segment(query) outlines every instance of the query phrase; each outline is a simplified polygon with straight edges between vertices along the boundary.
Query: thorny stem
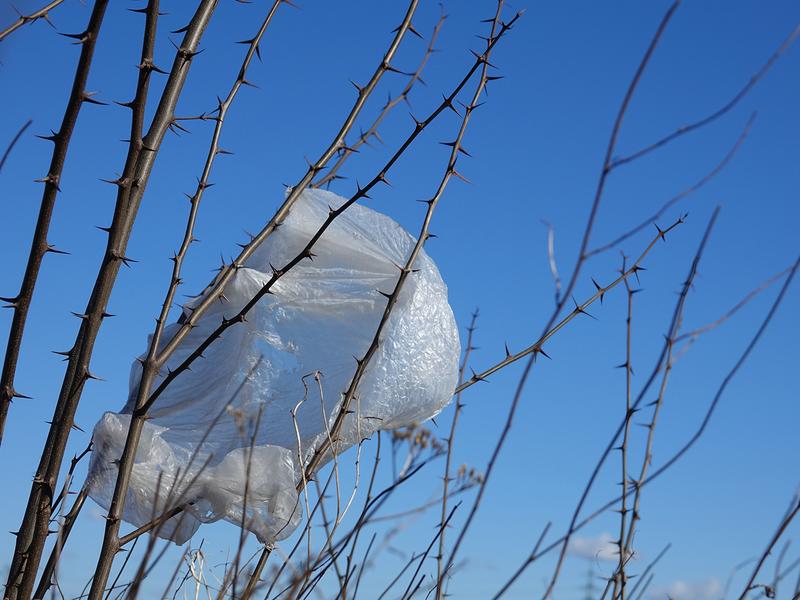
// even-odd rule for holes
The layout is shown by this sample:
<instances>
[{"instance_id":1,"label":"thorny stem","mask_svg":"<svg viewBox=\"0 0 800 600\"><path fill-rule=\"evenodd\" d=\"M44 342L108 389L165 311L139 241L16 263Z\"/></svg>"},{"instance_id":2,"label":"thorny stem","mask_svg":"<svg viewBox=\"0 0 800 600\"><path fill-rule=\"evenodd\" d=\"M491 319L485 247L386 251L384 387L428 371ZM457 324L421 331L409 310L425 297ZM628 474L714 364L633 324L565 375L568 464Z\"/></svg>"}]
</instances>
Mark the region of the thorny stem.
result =
<instances>
[{"instance_id":1,"label":"thorny stem","mask_svg":"<svg viewBox=\"0 0 800 600\"><path fill-rule=\"evenodd\" d=\"M632 329L633 299L635 291L631 289L630 283L626 278L625 285L627 296L626 337L626 348L625 361L621 367L625 369L625 422L622 440L620 445L621 457L621 476L620 531L617 546L619 554L617 573L613 580L614 588L612 594L612 600L619 599L624 600L627 582L625 568L628 558L623 550L627 519L628 441L632 411L631 401L632 395L632 353L631 345ZM625 259L623 255L622 271L625 271Z\"/></svg>"},{"instance_id":2,"label":"thorny stem","mask_svg":"<svg viewBox=\"0 0 800 600\"><path fill-rule=\"evenodd\" d=\"M659 477L680 460L697 442L701 438L728 386L752 353L777 312L800 266L800 256L795 262L789 275L759 327L734 365L729 371L718 388L709 406L703 419L695 432L684 445L663 464L649 475L638 487L644 487ZM540 557L568 543L572 534L580 530L597 517L620 502L621 497L617 496L596 509L585 518L571 526L567 533L551 543L540 552ZM624 423L621 423L615 433L604 456L605 458L621 432ZM637 408L643 396L640 395L633 407ZM660 368L658 365L653 374L653 378ZM663 356L658 361L659 366L663 360ZM600 469L598 464L596 471Z\"/></svg>"},{"instance_id":3,"label":"thorny stem","mask_svg":"<svg viewBox=\"0 0 800 600\"><path fill-rule=\"evenodd\" d=\"M13 317L8 337L0 384L0 444L2 444L4 427L11 402L16 398L29 398L15 390L14 379L28 313L43 259L47 253L66 254L49 243L47 238L57 195L60 191L61 179L71 139L81 108L85 102L96 102L86 90L86 86L98 37L109 0L99 0L95 5L85 31L77 36L77 43L82 46L69 97L59 130L43 138L53 142L54 146L47 175L40 180L44 185L38 216L24 275L18 292L14 297L0 299L13 309Z\"/></svg>"},{"instance_id":4,"label":"thorny stem","mask_svg":"<svg viewBox=\"0 0 800 600\"><path fill-rule=\"evenodd\" d=\"M586 309L612 289L629 277L642 270L641 263L660 239L684 222L681 218L664 230L660 230L632 265L626 271L605 287L599 285L595 294L581 304L576 304L575 308L557 324L532 345L516 355L510 356L498 366L489 369L493 372L528 354L533 356L526 364L521 380L518 384L512 404L512 409L517 406L524 386L524 382L532 367L538 354L544 354L542 347L549 339L579 315L586 314ZM456 543L450 554L445 569L453 564L458 550L476 514L495 464L511 428L515 411L511 410L493 451L471 510L460 532ZM477 380L485 378L484 374L477 374Z\"/></svg>"},{"instance_id":5,"label":"thorny stem","mask_svg":"<svg viewBox=\"0 0 800 600\"><path fill-rule=\"evenodd\" d=\"M246 83L247 68L258 51L258 45L278 8L283 0L276 0L272 6L253 39L249 41L249 46L237 76L225 100L220 100L215 120L215 127L203 171L194 194L190 198L191 206L181 247L173 257L173 268L171 278L143 366L136 397L135 408L129 429L124 450L120 460L114 493L109 510L101 558L98 568L102 571L110 569L113 556L120 544L118 537L119 527L131 474L135 453L146 416L137 410L144 404L153 381L158 373L157 355L164 327L178 287L181 281L181 269L191 244L195 239L193 234L197 215L204 191L210 186L208 181L215 158L220 152L219 140L228 110L242 85ZM112 556L112 560L102 560L108 553ZM95 581L103 578L102 573L95 575Z\"/></svg>"},{"instance_id":6,"label":"thorny stem","mask_svg":"<svg viewBox=\"0 0 800 600\"><path fill-rule=\"evenodd\" d=\"M800 511L800 498L795 497L793 509L782 519L777 530L771 539L767 547L760 557L738 600L745 600L749 592L753 589L755 580L761 568L774 547L787 528Z\"/></svg>"},{"instance_id":7,"label":"thorny stem","mask_svg":"<svg viewBox=\"0 0 800 600\"><path fill-rule=\"evenodd\" d=\"M83 507L88 494L86 488L82 488L78 494L70 510L65 516L63 522L59 528L57 541L53 547L50 555L40 578L39 583L33 596L35 600L43 599L48 590L55 582L53 578L61 555L61 552L67 541L76 520Z\"/></svg>"},{"instance_id":8,"label":"thorny stem","mask_svg":"<svg viewBox=\"0 0 800 600\"><path fill-rule=\"evenodd\" d=\"M315 163L309 165L305 175L291 190L284 202L265 227L253 237L234 261L223 268L206 291L202 300L193 308L191 313L176 333L161 349L156 362L158 369L162 368L168 359L195 325L197 321L219 297L225 286L261 243L268 238L287 216L290 209L313 179L343 145L345 137L352 127L371 93L384 73L392 69L391 62L403 38L411 25L411 20L417 8L419 0L412 0L404 18L388 50L368 83L362 87L358 86L358 95L355 103L332 142Z\"/></svg>"},{"instance_id":9,"label":"thorny stem","mask_svg":"<svg viewBox=\"0 0 800 600\"><path fill-rule=\"evenodd\" d=\"M493 47L513 26L522 13L518 13L507 23L503 23L499 32L490 39L483 54L476 55L476 61L458 85L424 121L416 121L412 132L379 173L364 187L337 209L331 209L328 217L303 250L283 268L275 270L272 277L233 319L226 319L204 343L188 357L180 367L167 376L148 402L151 403L173 374L202 354L203 350L228 327L242 320L250 309L269 289L277 279L305 258L311 258L311 248L335 218L359 199L366 196L367 192L380 182L386 182L386 174L417 136L446 108L453 110L453 101L475 72L486 62ZM455 163L461 149L461 140L472 112L477 106L473 103L466 107L460 131L455 141L448 143L452 148L446 171L434 196L426 201L427 209L417 241L400 273L393 292L387 295L387 304L372 341L364 356L357 360L356 371L343 397L332 428L332 437L336 442L359 383L379 345L381 333L394 307L405 280L413 271L413 265L429 235L428 230L434 210L452 176L462 177L455 169ZM305 467L305 480L310 480L330 448L324 439L322 444L317 448ZM252 577L259 578L260 572L254 571ZM262 555L270 552L270 548L265 548Z\"/></svg>"},{"instance_id":10,"label":"thorny stem","mask_svg":"<svg viewBox=\"0 0 800 600\"><path fill-rule=\"evenodd\" d=\"M644 456L638 479L633 483L634 489L634 496L631 519L624 545L619 549L626 557L632 553L632 547L636 524L640 517L639 510L641 499L641 484L646 478L648 469L652 462L652 451L658 417L664 401L667 385L674 364L673 357L673 346L682 326L683 306L697 272L698 265L719 213L719 207L717 207L710 220L695 258L692 263L689 276L684 283L683 289L680 295L680 310L667 339L667 351L664 361L664 366L661 384L655 404L651 421L647 426L648 432Z\"/></svg>"},{"instance_id":11,"label":"thorny stem","mask_svg":"<svg viewBox=\"0 0 800 600\"><path fill-rule=\"evenodd\" d=\"M436 600L440 600L443 596L443 579L444 575L442 562L445 548L445 538L444 523L447 516L447 501L449 494L449 486L455 433L460 413L463 407L461 403L461 391L455 395L455 405L452 423L447 441L447 451L444 470L440 525L442 529L439 539L439 547L437 556ZM459 372L459 383L463 382L465 373L473 347L473 338L479 313L477 309L473 312L470 324L467 330L468 334L462 362Z\"/></svg>"},{"instance_id":12,"label":"thorny stem","mask_svg":"<svg viewBox=\"0 0 800 600\"><path fill-rule=\"evenodd\" d=\"M424 83L421 74L434 51L435 44L447 16L443 12L434 28L426 50L415 72L411 74L409 80L397 97L389 99L368 129L360 135L358 140L351 146L343 146L340 152L340 156L323 177L311 184L311 187L319 188L337 179L343 178L338 173L345 161L365 144L369 145L370 138L374 137L381 142L378 130L383 121L394 108L403 101L408 102L408 96L417 82Z\"/></svg>"},{"instance_id":13,"label":"thorny stem","mask_svg":"<svg viewBox=\"0 0 800 600\"><path fill-rule=\"evenodd\" d=\"M83 103L93 101L85 89L97 40L109 0L96 0L86 30L77 36L81 51L69 98L59 131L48 138L55 144L47 176L41 180L45 185L29 256L19 293L14 298L5 299L15 310L9 334L0 385L0 444L10 403L16 397L25 397L14 389L14 378L27 316L43 257L47 252L60 252L47 242L48 231L72 134ZM9 600L14 600L19 592L23 598L29 596L35 582L36 570L48 528L50 507L55 484L55 477L44 480L44 470L41 463L18 535L5 589ZM34 537L34 526L37 519L37 509L45 509L46 517L39 522L38 536ZM42 463L47 464L51 441L49 437L42 458ZM39 493L46 484L48 489L44 499L40 501ZM63 425L54 421L52 428ZM66 426L68 431L71 423Z\"/></svg>"},{"instance_id":14,"label":"thorny stem","mask_svg":"<svg viewBox=\"0 0 800 600\"><path fill-rule=\"evenodd\" d=\"M0 41L4 40L9 35L24 25L33 23L40 19L43 19L49 23L48 13L63 2L65 0L52 0L52 1L40 9L26 15L19 14L18 19L4 30L0 31Z\"/></svg>"},{"instance_id":15,"label":"thorny stem","mask_svg":"<svg viewBox=\"0 0 800 600\"><path fill-rule=\"evenodd\" d=\"M147 135L142 139L140 126L143 121L149 75L155 69L152 59L157 12L157 2L151 1L146 9L147 19L140 69L148 74L139 78L135 100L129 105L133 111L131 145L122 178L114 182L118 187L117 204L109 235L108 249L95 286L87 313L89 324L79 353L83 364L88 365L95 338L120 266L128 261L125 251L142 198L157 154L165 134L174 118L174 110L181 93L202 35L217 5L217 0L202 0L188 25L183 29L185 35L175 55L173 64ZM108 577L116 548L117 539L106 536L90 595L91 600L99 600ZM68 410L73 414L79 398L77 395L69 404Z\"/></svg>"},{"instance_id":16,"label":"thorny stem","mask_svg":"<svg viewBox=\"0 0 800 600\"><path fill-rule=\"evenodd\" d=\"M660 371L669 351L673 337L677 331L677 324L681 321L687 295L695 275L705 245L716 217L717 211L715 211L702 239L700 246L693 260L688 276L677 301L670 326L668 338L652 372L638 396L631 409L633 411L637 410L645 394L654 381L656 376ZM630 418L627 413L622 423L617 429L598 460L583 491L571 518L567 534L562 539L560 553L549 590L553 587L565 559L569 540L575 529L576 522L603 465L610 454L620 434L624 429L626 420ZM662 237L662 232L659 228L656 240ZM636 506L634 506L634 515L636 512Z\"/></svg>"}]
</instances>

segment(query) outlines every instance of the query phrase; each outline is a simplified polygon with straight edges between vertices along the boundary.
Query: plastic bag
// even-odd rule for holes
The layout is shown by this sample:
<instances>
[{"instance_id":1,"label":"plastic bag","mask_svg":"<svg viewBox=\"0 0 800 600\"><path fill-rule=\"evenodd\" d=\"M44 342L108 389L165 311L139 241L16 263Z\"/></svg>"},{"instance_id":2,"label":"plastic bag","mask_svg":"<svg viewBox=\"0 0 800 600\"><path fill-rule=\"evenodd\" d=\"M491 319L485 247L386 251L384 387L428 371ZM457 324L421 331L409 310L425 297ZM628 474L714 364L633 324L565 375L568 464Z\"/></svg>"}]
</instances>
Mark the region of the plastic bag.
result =
<instances>
[{"instance_id":1,"label":"plastic bag","mask_svg":"<svg viewBox=\"0 0 800 600\"><path fill-rule=\"evenodd\" d=\"M304 465L326 439L356 368L355 357L362 357L372 341L387 302L380 292L391 292L416 240L389 217L356 203L336 219L315 245L313 261L306 259L282 277L249 313L247 322L230 327L187 372L180 374L157 400L144 427L125 504L124 519L138 527L177 503L188 507L161 527L157 534L183 544L204 522L226 519L254 532L262 543L270 543L289 536L302 519L296 488ZM399 428L434 417L449 402L456 384L460 342L446 287L433 261L422 251L415 262L416 271L406 281L381 338L379 348L368 365L339 435L338 452L357 443L377 430ZM227 317L234 316L271 277L271 265L281 267L297 255L333 209L346 200L329 192L308 189L298 199L283 224L262 244L226 286L223 300L212 305L166 364L173 370ZM93 431L94 448L88 481L90 496L107 509L118 473L116 462L122 452L142 365L134 360L130 381L131 398L121 413L106 412ZM167 327L162 339L169 340L179 324Z\"/></svg>"}]
</instances>

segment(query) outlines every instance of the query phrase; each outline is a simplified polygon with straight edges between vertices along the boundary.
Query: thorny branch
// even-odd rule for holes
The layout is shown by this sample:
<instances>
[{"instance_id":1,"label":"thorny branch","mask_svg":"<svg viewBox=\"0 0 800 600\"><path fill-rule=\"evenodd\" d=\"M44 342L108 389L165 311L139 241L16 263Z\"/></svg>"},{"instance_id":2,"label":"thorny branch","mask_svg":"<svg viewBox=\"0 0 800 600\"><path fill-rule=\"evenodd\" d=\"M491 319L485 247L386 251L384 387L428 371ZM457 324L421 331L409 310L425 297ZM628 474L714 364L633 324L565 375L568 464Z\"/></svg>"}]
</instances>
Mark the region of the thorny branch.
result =
<instances>
[{"instance_id":1,"label":"thorny branch","mask_svg":"<svg viewBox=\"0 0 800 600\"><path fill-rule=\"evenodd\" d=\"M350 410L350 405L355 396L357 388L371 359L377 351L382 331L389 318L406 279L413 271L413 266L429 235L428 231L433 213L452 176L462 177L454 168L462 147L462 139L471 115L477 105L474 101L465 107L460 130L455 140L447 143L451 148L447 169L433 197L425 201L427 209L416 243L400 273L397 282L391 294L384 294L387 298L387 303L371 344L361 359L356 359L356 371L342 399L331 430L335 441ZM415 120L415 127L411 134L390 159L378 175L339 208L331 209L328 218L303 251L284 268L275 270L272 278L238 315L245 315L276 278L304 258L310 258L310 249L331 222L349 206L363 196L379 182L386 182L386 173L418 135L446 108L453 110L453 101L475 72L486 63L493 47L513 26L522 14L518 13L507 23L503 23L499 31L489 39L483 54L476 54L476 61L460 83L424 121ZM331 448L323 441L305 465L305 480L310 479ZM482 77L478 85L479 91L484 87L488 78ZM263 554L270 553L267 547Z\"/></svg>"},{"instance_id":2,"label":"thorny branch","mask_svg":"<svg viewBox=\"0 0 800 600\"><path fill-rule=\"evenodd\" d=\"M0 383L0 444L2 444L4 428L11 402L16 398L29 398L15 389L15 374L29 309L44 256L48 253L66 254L48 242L47 237L54 208L71 139L81 108L85 102L96 102L86 88L95 48L107 5L107 0L99 0L95 5L85 31L76 37L81 47L81 51L67 104L59 130L42 138L53 142L54 146L47 175L40 180L44 185L39 212L23 279L18 293L14 296L0 299L13 309L13 318L8 338ZM29 125L30 120L17 136L16 140Z\"/></svg>"},{"instance_id":3,"label":"thorny branch","mask_svg":"<svg viewBox=\"0 0 800 600\"><path fill-rule=\"evenodd\" d=\"M26 15L20 13L17 20L5 29L0 32L0 41L4 40L9 35L26 24L31 24L40 19L44 20L51 24L49 18L49 12L60 4L65 0L52 0L52 1L40 9Z\"/></svg>"},{"instance_id":4,"label":"thorny branch","mask_svg":"<svg viewBox=\"0 0 800 600\"><path fill-rule=\"evenodd\" d=\"M190 315L182 322L182 326L160 351L156 363L160 369L194 326L197 321L220 296L225 286L261 243L268 238L286 217L290 209L313 179L343 145L345 137L353 126L364 105L386 71L395 70L391 63L404 36L411 26L411 20L416 10L419 0L411 0L402 24L397 28L395 37L385 55L368 83L362 87L356 84L358 95L355 103L332 142L315 163L309 165L305 175L291 190L284 202L266 226L252 238L235 260L224 267L204 293L203 298L192 310Z\"/></svg>"},{"instance_id":5,"label":"thorny branch","mask_svg":"<svg viewBox=\"0 0 800 600\"><path fill-rule=\"evenodd\" d=\"M435 25L425 52L415 72L411 74L405 86L395 98L389 98L373 122L367 130L362 132L356 142L350 146L342 146L339 157L324 176L310 186L317 188L328 185L335 180L343 178L337 174L346 160L354 153L358 152L363 145L369 145L370 139L374 138L380 142L382 140L378 132L380 126L389 113L401 102L408 102L409 94L416 83L425 83L421 76L422 72L431 56L435 51L435 44L447 15L442 12L439 20Z\"/></svg>"}]
</instances>

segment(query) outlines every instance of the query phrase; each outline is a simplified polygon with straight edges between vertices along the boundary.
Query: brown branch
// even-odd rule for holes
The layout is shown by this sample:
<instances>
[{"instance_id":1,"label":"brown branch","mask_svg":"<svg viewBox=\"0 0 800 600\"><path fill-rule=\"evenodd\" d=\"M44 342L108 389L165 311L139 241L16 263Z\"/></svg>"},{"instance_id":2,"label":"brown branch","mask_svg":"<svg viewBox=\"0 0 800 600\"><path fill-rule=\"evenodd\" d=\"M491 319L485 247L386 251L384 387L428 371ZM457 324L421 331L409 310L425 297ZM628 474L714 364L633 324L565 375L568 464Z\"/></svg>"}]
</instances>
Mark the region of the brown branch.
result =
<instances>
[{"instance_id":1,"label":"brown branch","mask_svg":"<svg viewBox=\"0 0 800 600\"><path fill-rule=\"evenodd\" d=\"M49 23L48 13L63 2L65 0L52 0L52 1L40 9L26 15L19 14L18 19L12 24L0 32L0 41L4 40L9 35L26 24L31 24L42 18Z\"/></svg>"},{"instance_id":2,"label":"brown branch","mask_svg":"<svg viewBox=\"0 0 800 600\"><path fill-rule=\"evenodd\" d=\"M755 120L756 113L752 113L743 130L729 151L713 169L703 177L692 185L666 201L655 213L635 226L611 241L587 252L587 258L591 257L609 250L619 245L644 229L649 227L664 215L668 209L703 187L718 175L731 161L745 140Z\"/></svg>"},{"instance_id":3,"label":"brown branch","mask_svg":"<svg viewBox=\"0 0 800 600\"><path fill-rule=\"evenodd\" d=\"M630 410L638 410L644 396L668 359L675 337L678 333L687 297L697 272L697 268L717 217L718 208L710 219L693 260L675 307L664 346L653 370ZM625 427L630 415L626 413L625 418L602 453L582 493L578 503L572 515L567 533L564 538L558 560L548 590L552 591L565 559L569 541L575 530L576 522L601 469L610 454L620 434ZM635 499L631 523L634 523L638 506ZM638 490L643 486L640 479ZM660 229L656 239L661 236ZM625 550L624 546L621 551Z\"/></svg>"},{"instance_id":4,"label":"brown branch","mask_svg":"<svg viewBox=\"0 0 800 600\"><path fill-rule=\"evenodd\" d=\"M341 178L338 173L345 161L354 153L358 152L363 145L369 144L369 139L373 137L380 141L378 130L383 121L394 108L403 101L408 102L408 96L417 82L424 83L421 75L428 61L435 50L435 44L447 15L442 12L438 21L435 25L425 52L415 72L411 74L409 80L397 97L389 99L368 129L360 134L359 139L351 146L342 146L339 157L324 176L311 184L311 187L318 188L330 183L335 180Z\"/></svg>"},{"instance_id":5,"label":"brown branch","mask_svg":"<svg viewBox=\"0 0 800 600\"><path fill-rule=\"evenodd\" d=\"M794 42L800 33L800 24L790 34L781 45L770 57L767 61L748 81L742 89L730 100L718 110L703 118L690 124L681 127L657 141L631 154L615 160L611 164L612 169L631 162L659 148L680 137L711 123L725 114L737 105L766 73L780 57Z\"/></svg>"},{"instance_id":6,"label":"brown branch","mask_svg":"<svg viewBox=\"0 0 800 600\"><path fill-rule=\"evenodd\" d=\"M738 600L744 600L748 594L754 587L755 580L761 568L774 547L787 528L800 511L800 498L794 497L794 507L781 521L778 528L771 539L767 547L762 554L759 559Z\"/></svg>"},{"instance_id":7,"label":"brown branch","mask_svg":"<svg viewBox=\"0 0 800 600\"><path fill-rule=\"evenodd\" d=\"M83 102L87 99L86 86L96 43L109 0L97 0L92 11L87 27L80 39L81 51L70 94L59 131L50 138L55 144L47 176L42 180L45 184L28 260L19 293L13 298L5 299L15 310L8 338L0 383L0 444L10 404L14 398L25 396L15 390L14 383L16 368L28 313L44 255L56 249L47 242L48 231L72 134ZM34 483L35 498L27 504L26 515L18 535L7 582L6 593L10 600L14 600L21 590L23 597L31 594L37 568L26 569L26 563L38 565L38 560L41 554L41 543L31 548L33 524L36 514L40 484L35 478ZM46 533L48 526L48 519L42 525ZM45 501L49 510L51 500L48 496ZM54 482L50 486L50 495L55 486Z\"/></svg>"},{"instance_id":8,"label":"brown branch","mask_svg":"<svg viewBox=\"0 0 800 600\"><path fill-rule=\"evenodd\" d=\"M461 391L455 395L455 404L453 417L447 442L447 450L442 487L440 526L444 524L447 514L447 501L450 494L449 489L451 467L455 434L459 416L463 408L461 401ZM462 362L459 372L459 384L463 382L471 353L475 349L473 345L473 338L479 313L477 309L473 312L470 324L467 330L468 334ZM443 580L444 574L442 561L444 557L445 543L445 533L443 528L439 541L439 549L436 557L437 563L437 571L435 587L436 593L435 600L441 600L443 596ZM502 4L498 3L498 15Z\"/></svg>"},{"instance_id":9,"label":"brown branch","mask_svg":"<svg viewBox=\"0 0 800 600\"><path fill-rule=\"evenodd\" d=\"M685 444L662 465L650 474L646 480L641 483L639 487L644 487L662 475L678 462L697 442L701 438L712 418L728 386L752 353L777 312L800 266L800 256L793 265L792 270L757 330L736 362L723 379L714 396L698 428ZM568 542L572 534L580 530L600 515L618 504L622 498L618 496L600 506L586 517L569 529L567 533L547 546L539 555L541 557ZM622 422L615 433L606 452L610 452L610 448L616 441L623 427ZM633 407L638 407L644 396L640 393ZM661 367L657 366L650 379L654 379ZM663 360L663 356L656 362L660 364ZM647 383L644 391L650 387ZM666 346L662 354L666 352Z\"/></svg>"},{"instance_id":10,"label":"brown branch","mask_svg":"<svg viewBox=\"0 0 800 600\"><path fill-rule=\"evenodd\" d=\"M225 319L213 334L176 369L173 373L202 354L203 349L221 334L228 327L242 320L250 309L269 289L278 278L305 258L311 258L311 248L335 218L380 182L386 183L386 174L417 136L446 108L453 109L453 101L475 72L488 61L488 57L493 47L513 26L522 13L518 13L507 23L503 23L500 31L487 42L487 47L483 54L476 55L476 61L458 85L424 121L415 121L415 126L411 134L373 179L340 207L329 212L329 216L302 251L282 269L275 269L272 277L233 319ZM372 341L364 356L357 360L356 371L345 393L331 430L333 440L337 438L359 383L379 345L381 332L393 309L406 278L413 272L413 265L429 236L428 231L433 212L449 181L456 172L455 163L460 151L462 138L471 115L476 106L474 102L466 107L459 134L453 142L447 168L434 196L426 202L427 210L417 241L400 273L394 289L388 296L387 304ZM322 444L317 448L305 467L305 476L297 486L302 487L302 481L310 480L330 448L324 439ZM156 392L163 388L170 376L168 375ZM482 89L486 82L483 77L478 87ZM265 548L261 556L269 554L269 549ZM259 577L260 571L253 576ZM151 396L149 403L155 399Z\"/></svg>"},{"instance_id":11,"label":"brown branch","mask_svg":"<svg viewBox=\"0 0 800 600\"><path fill-rule=\"evenodd\" d=\"M722 325L759 294L774 283L786 276L792 271L793 267L790 266L766 280L752 290L735 305L724 314L712 322L688 332L682 334L677 337L675 341L680 342L686 340L691 341L704 334Z\"/></svg>"},{"instance_id":12,"label":"brown branch","mask_svg":"<svg viewBox=\"0 0 800 600\"><path fill-rule=\"evenodd\" d=\"M161 351L156 362L159 369L163 366L182 341L195 325L198 320L218 298L227 284L241 265L248 259L262 242L267 239L286 217L290 209L313 179L343 145L345 137L354 124L360 112L382 76L391 69L391 62L403 38L411 26L411 20L416 10L419 0L411 0L405 16L390 46L369 82L363 87L357 85L358 93L356 101L332 142L315 163L309 165L305 175L290 191L285 201L262 230L252 238L235 260L229 265L224 266L213 282L207 289L201 302L193 308L191 315L183 322L181 327L165 345Z\"/></svg>"},{"instance_id":13,"label":"brown branch","mask_svg":"<svg viewBox=\"0 0 800 600\"><path fill-rule=\"evenodd\" d=\"M188 216L183 240L180 249L172 258L173 264L172 274L147 354L143 366L134 407L137 409L146 401L152 382L158 374L157 355L164 327L178 287L181 281L181 270L185 257L194 238L194 228L200 204L216 157L220 152L219 140L227 113L241 86L246 83L246 73L266 30L283 0L276 0L268 12L255 36L251 39L241 67L225 100L219 100L214 130L206 160L194 194L190 198L191 207ZM98 568L101 572L95 574L95 579L102 578L105 570L107 578L113 557L120 545L118 534L133 466L133 460L145 418L135 410L131 422L119 466L117 479L107 519L101 558ZM102 560L102 556L110 556L109 560ZM93 589L100 589L93 584Z\"/></svg>"},{"instance_id":14,"label":"brown branch","mask_svg":"<svg viewBox=\"0 0 800 600\"><path fill-rule=\"evenodd\" d=\"M198 43L216 5L216 0L203 0L186 31L182 45L177 51L171 72L147 135L142 139L141 132L149 73L155 69L152 58L158 2L151 0L146 11L147 16L140 69L135 101L124 104L133 110L130 141L125 170L121 178L113 182L118 188L114 218L110 227L105 229L109 235L106 251L93 288L87 308L81 316L81 325L74 347L67 352L69 362L57 403L41 462L34 483L24 521L25 538L20 548L25 548L30 544L32 551L28 553L28 561L35 565L38 561L47 531L50 507L50 496L59 472L65 446L85 382L94 376L89 372L89 363L96 338L103 319L107 316L106 308L121 265L128 262L125 252L134 221L158 150L174 113L174 109L186 78Z\"/></svg>"},{"instance_id":15,"label":"brown branch","mask_svg":"<svg viewBox=\"0 0 800 600\"><path fill-rule=\"evenodd\" d=\"M15 374L28 313L43 259L48 252L57 252L47 239L50 224L72 135L81 109L88 97L86 86L96 45L108 0L97 0L85 31L80 36L81 51L67 104L58 133L44 138L55 143L47 175L40 180L44 185L38 216L24 275L18 293L10 298L1 298L14 310L13 318L8 338L0 383L0 444L2 444L4 427L10 405L14 398L28 398L15 390ZM18 134L14 141L27 129L27 124Z\"/></svg>"},{"instance_id":16,"label":"brown branch","mask_svg":"<svg viewBox=\"0 0 800 600\"><path fill-rule=\"evenodd\" d=\"M55 582L53 578L55 572L63 549L69 537L75 522L83 507L88 494L86 488L82 488L69 512L65 515L64 520L59 529L57 540L53 548L40 578L39 583L33 596L35 600L43 599L49 589Z\"/></svg>"},{"instance_id":17,"label":"brown branch","mask_svg":"<svg viewBox=\"0 0 800 600\"><path fill-rule=\"evenodd\" d=\"M619 512L620 516L620 534L616 545L619 552L619 558L617 570L613 578L613 585L612 600L619 599L624 600L626 591L627 577L625 571L625 567L630 557L624 550L628 508L627 504L629 435L632 412L632 350L631 346L632 330L633 302L634 294L638 291L631 288L629 280L625 279L627 298L625 361L621 366L625 371L625 418L621 444L619 448L621 456L621 499ZM626 260L623 254L622 271L625 272Z\"/></svg>"},{"instance_id":18,"label":"brown branch","mask_svg":"<svg viewBox=\"0 0 800 600\"><path fill-rule=\"evenodd\" d=\"M455 556L476 514L495 464L513 423L513 417L521 396L525 381L538 355L543 353L542 346L554 335L562 329L577 316L586 313L586 309L612 289L629 277L642 270L641 264L652 249L663 236L684 222L680 219L664 230L659 232L631 266L608 286L599 286L595 294L581 304L576 304L575 309L533 344L521 352L510 356L485 372L475 375L467 384L472 384L483 379L490 374L518 360L524 356L531 355L531 359L526 364L525 369L516 389L510 412L500 436L494 448L471 510L448 559L448 565L454 564Z\"/></svg>"}]
</instances>

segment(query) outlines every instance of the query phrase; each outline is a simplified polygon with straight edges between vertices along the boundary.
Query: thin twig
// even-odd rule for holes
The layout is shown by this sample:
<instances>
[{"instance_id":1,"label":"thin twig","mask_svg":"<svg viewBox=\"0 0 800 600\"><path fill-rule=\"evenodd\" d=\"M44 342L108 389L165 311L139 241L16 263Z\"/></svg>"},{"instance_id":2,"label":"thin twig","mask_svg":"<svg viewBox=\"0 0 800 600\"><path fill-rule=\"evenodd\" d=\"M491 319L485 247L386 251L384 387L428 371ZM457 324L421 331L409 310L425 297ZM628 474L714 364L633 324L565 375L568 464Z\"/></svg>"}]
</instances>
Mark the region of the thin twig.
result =
<instances>
[{"instance_id":1,"label":"thin twig","mask_svg":"<svg viewBox=\"0 0 800 600\"><path fill-rule=\"evenodd\" d=\"M12 24L0 32L0 41L4 40L9 35L26 24L32 24L41 18L51 24L48 17L48 13L54 8L61 4L65 0L53 0L40 9L26 15L19 14L18 19Z\"/></svg>"},{"instance_id":2,"label":"thin twig","mask_svg":"<svg viewBox=\"0 0 800 600\"><path fill-rule=\"evenodd\" d=\"M755 580L761 568L774 547L787 528L800 511L800 498L795 496L794 501L795 505L789 514L782 518L778 528L764 551L758 561L738 600L744 600L751 589L753 589Z\"/></svg>"},{"instance_id":3,"label":"thin twig","mask_svg":"<svg viewBox=\"0 0 800 600\"><path fill-rule=\"evenodd\" d=\"M18 131L12 139L5 151L0 159L0 172L2 172L2 169L6 162L13 149L17 143L24 133L33 122L30 118Z\"/></svg>"},{"instance_id":4,"label":"thin twig","mask_svg":"<svg viewBox=\"0 0 800 600\"><path fill-rule=\"evenodd\" d=\"M353 126L364 105L386 71L393 70L391 63L403 38L411 26L411 20L417 8L419 0L411 0L402 23L397 29L393 40L369 82L363 86L356 85L358 92L357 99L335 137L328 147L313 164L309 164L305 175L289 192L286 199L264 228L245 245L238 257L229 264L224 266L206 291L202 300L192 308L191 314L182 322L181 326L160 351L156 363L160 369L196 324L197 320L217 301L225 286L261 243L265 241L283 221L291 208L316 175L323 169L334 155L343 146L345 137Z\"/></svg>"},{"instance_id":5,"label":"thin twig","mask_svg":"<svg viewBox=\"0 0 800 600\"><path fill-rule=\"evenodd\" d=\"M611 164L612 169L640 158L678 138L711 123L725 114L737 105L766 73L780 57L794 42L800 33L800 25L793 30L776 51L772 54L764 65L753 75L739 92L718 110L699 120L681 127L655 142L633 153L615 160Z\"/></svg>"},{"instance_id":6,"label":"thin twig","mask_svg":"<svg viewBox=\"0 0 800 600\"><path fill-rule=\"evenodd\" d=\"M660 208L648 218L643 220L637 225L609 242L587 252L587 258L600 254L616 247L641 231L649 227L666 213L668 209L703 187L713 179L729 164L744 142L756 118L755 112L750 117L734 144L720 162L708 173L689 187L685 189L662 204Z\"/></svg>"},{"instance_id":7,"label":"thin twig","mask_svg":"<svg viewBox=\"0 0 800 600\"><path fill-rule=\"evenodd\" d=\"M450 474L455 434L459 416L463 406L461 402L461 392L455 395L455 407L449 435L447 439L447 451L442 488L440 527L447 517L447 502L449 495ZM468 334L462 362L459 372L459 384L463 382L471 353L474 349L473 344L473 339L479 312L477 308L472 314L471 322L467 330ZM437 563L436 590L436 600L442 600L442 582L445 574L443 570L443 562L445 546L445 531L443 530L439 539L439 549L436 557Z\"/></svg>"},{"instance_id":8,"label":"thin twig","mask_svg":"<svg viewBox=\"0 0 800 600\"><path fill-rule=\"evenodd\" d=\"M340 151L340 156L323 177L311 184L311 187L318 188L329 184L334 180L343 178L337 174L344 163L352 154L357 152L365 144L369 145L369 140L373 137L381 141L378 130L383 121L394 108L403 101L408 102L408 96L417 82L424 83L421 74L431 56L435 50L434 46L446 18L442 7L442 12L438 21L435 25L425 52L415 72L410 77L402 91L394 98L389 98L374 121L367 130L361 133L358 140L351 146L343 146Z\"/></svg>"}]
</instances>

